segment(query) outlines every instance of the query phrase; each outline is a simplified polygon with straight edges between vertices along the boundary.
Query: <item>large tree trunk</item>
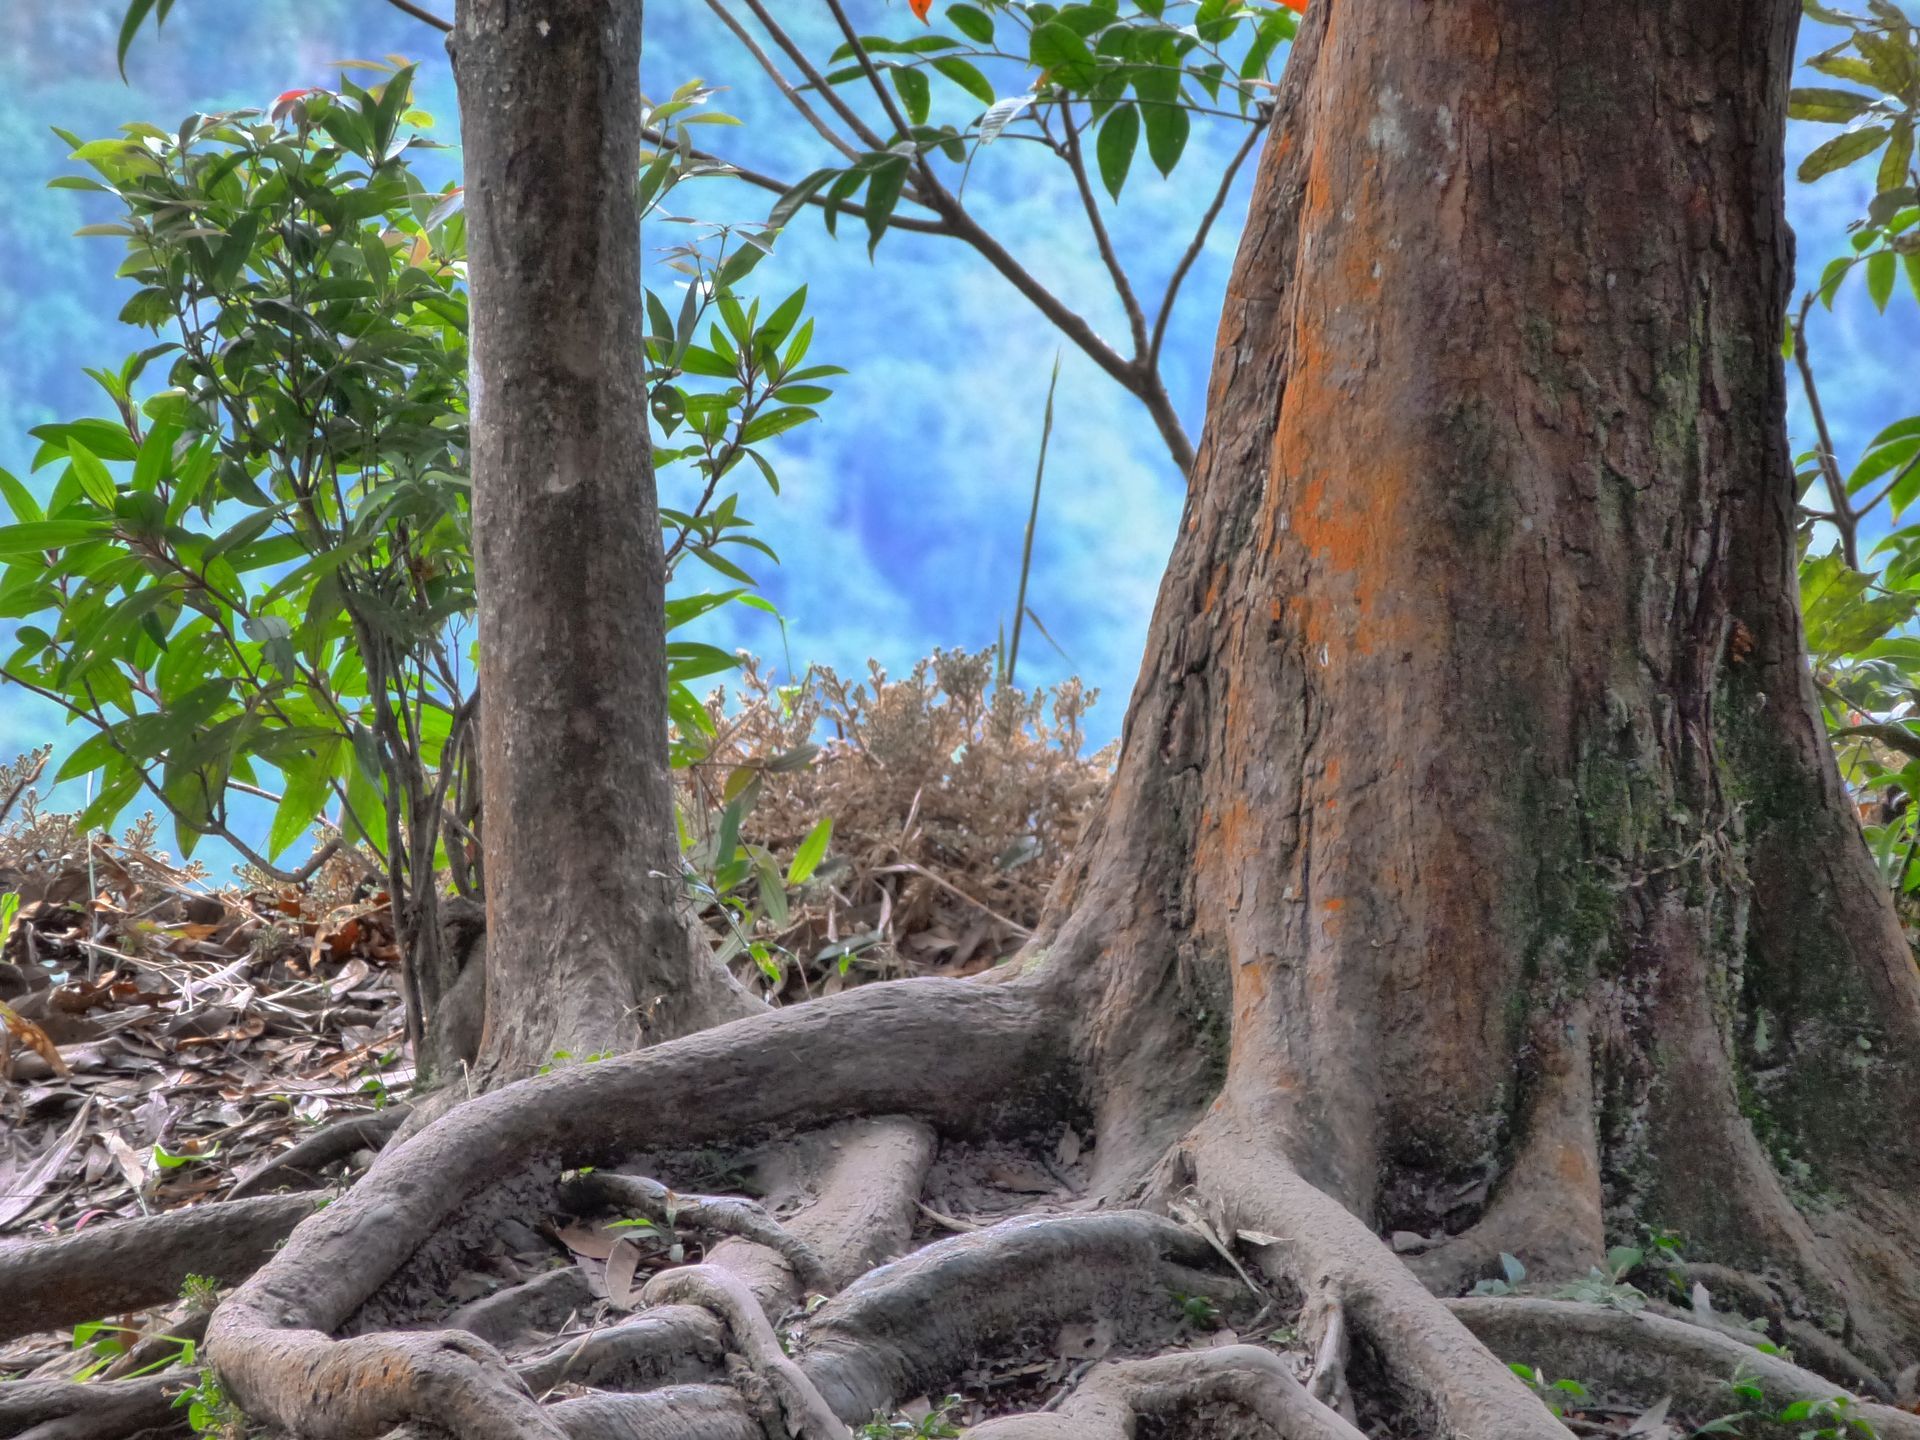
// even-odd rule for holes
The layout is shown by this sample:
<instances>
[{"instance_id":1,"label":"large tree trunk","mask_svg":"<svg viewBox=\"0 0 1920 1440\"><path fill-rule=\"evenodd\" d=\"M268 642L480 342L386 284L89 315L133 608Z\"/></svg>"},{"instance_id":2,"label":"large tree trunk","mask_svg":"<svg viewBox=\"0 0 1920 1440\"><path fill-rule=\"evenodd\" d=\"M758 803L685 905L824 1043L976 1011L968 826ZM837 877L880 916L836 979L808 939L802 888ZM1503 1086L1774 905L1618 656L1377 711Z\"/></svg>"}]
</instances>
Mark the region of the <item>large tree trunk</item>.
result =
<instances>
[{"instance_id":1,"label":"large tree trunk","mask_svg":"<svg viewBox=\"0 0 1920 1440\"><path fill-rule=\"evenodd\" d=\"M1645 1224L1680 1230L1695 1257L1783 1273L1867 1355L1920 1336L1919 1157L1920 982L1841 785L1815 711L1796 610L1794 509L1777 344L1792 262L1782 207L1782 130L1798 0L1690 0L1592 7L1500 0L1415 5L1318 0L1294 54L1221 325L1207 427L1103 822L1058 897L1049 961L1090 1004L1103 1162L1114 1178L1151 1163L1211 1103L1207 1128L1274 1150L1374 1227L1449 1237L1420 1269L1450 1288L1515 1252L1540 1274L1581 1273Z\"/></svg>"},{"instance_id":2,"label":"large tree trunk","mask_svg":"<svg viewBox=\"0 0 1920 1440\"><path fill-rule=\"evenodd\" d=\"M638 220L633 197L639 142L641 0L555 0L537 5L462 0L450 45L460 89L472 291L472 466L482 685L481 737L488 916L483 1074L526 1074L556 1050L619 1050L745 1013L745 999L692 943L684 920L667 764L662 560L644 403Z\"/></svg>"},{"instance_id":3,"label":"large tree trunk","mask_svg":"<svg viewBox=\"0 0 1920 1440\"><path fill-rule=\"evenodd\" d=\"M1776 345L1790 255L1781 213L1781 127L1796 0L1672 0L1572 8L1549 0L1315 0L1289 65L1222 327L1208 424L1110 796L1033 947L993 985L913 979L854 991L485 1094L415 1134L279 1249L211 1318L207 1354L242 1405L300 1436L361 1440L404 1420L486 1440L534 1436L827 1437L1048 1338L1092 1335L1115 1353L1057 1406L981 1426L997 1440L1353 1440L1349 1393L1378 1434L1560 1440L1568 1433L1504 1363L1535 1364L1704 1423L1740 1368L1767 1397L1748 1434L1792 1436L1777 1408L1890 1376L1920 1348L1919 978L1870 864L1813 709L1793 594L1794 518ZM733 1237L645 1285L646 1316L511 1369L443 1297L450 1276L499 1257L507 1227L617 1195L663 1224ZM1678 1231L1721 1311L1746 1309L1828 1378L1748 1348L1699 1311L1646 1316L1551 1298L1553 1286L1647 1224ZM1091 1165L1051 1216L966 1231L851 1279L910 1236L919 1198L961 1204L1018 1144L1067 1167L1092 1122ZM1309 1390L1262 1344L1168 1353L1172 1293L1230 1306L1257 1277L1311 1340ZM605 1173L563 1184L564 1167L641 1163L670 1177L695 1146L763 1175L764 1211ZM616 1358L666 1389L543 1405L534 1395ZM1446 1301L1506 1251L1546 1293ZM1920 1440L1916 1416L1868 1404L1850 1413L1886 1440ZM783 1346L767 1318L844 1284ZM539 1276L485 1304L534 1314L551 1302ZM1379 1240L1391 1229L1427 1238L1410 1266ZM23 1386L0 1413L73 1403Z\"/></svg>"}]
</instances>

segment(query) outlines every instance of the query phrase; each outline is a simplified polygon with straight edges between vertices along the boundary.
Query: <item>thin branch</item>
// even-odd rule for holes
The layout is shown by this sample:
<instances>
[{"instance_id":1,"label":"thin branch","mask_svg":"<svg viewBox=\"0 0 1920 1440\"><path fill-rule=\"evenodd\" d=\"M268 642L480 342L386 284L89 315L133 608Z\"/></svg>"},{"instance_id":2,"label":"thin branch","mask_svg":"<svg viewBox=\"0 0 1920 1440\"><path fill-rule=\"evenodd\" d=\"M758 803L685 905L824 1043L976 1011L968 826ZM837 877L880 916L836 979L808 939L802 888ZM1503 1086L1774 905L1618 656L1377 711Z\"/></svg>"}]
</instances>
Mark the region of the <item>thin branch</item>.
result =
<instances>
[{"instance_id":1,"label":"thin branch","mask_svg":"<svg viewBox=\"0 0 1920 1440\"><path fill-rule=\"evenodd\" d=\"M736 37L769 77L785 99L822 138L848 158L854 160L861 158L861 152L823 121L794 86L786 78L749 32L720 0L707 0L707 6Z\"/></svg>"},{"instance_id":2,"label":"thin branch","mask_svg":"<svg viewBox=\"0 0 1920 1440\"><path fill-rule=\"evenodd\" d=\"M1146 356L1147 364L1157 369L1165 332L1181 286L1203 249L1211 230L1227 199L1239 169L1252 152L1267 128L1266 112L1263 108L1261 120L1253 126L1224 173L1222 180L1191 242L1172 273L1158 310Z\"/></svg>"},{"instance_id":3,"label":"thin branch","mask_svg":"<svg viewBox=\"0 0 1920 1440\"><path fill-rule=\"evenodd\" d=\"M1794 356L1815 425L1819 443L1817 456L1832 508L1832 522L1840 533L1844 559L1850 569L1860 570L1857 537L1858 514L1854 509L1838 464L1837 455L1811 366L1806 335L1806 323L1815 295L1810 291L1803 300L1794 328Z\"/></svg>"},{"instance_id":4,"label":"thin branch","mask_svg":"<svg viewBox=\"0 0 1920 1440\"><path fill-rule=\"evenodd\" d=\"M747 169L712 153L694 149L687 152L702 163L722 167L728 175L777 195L784 195L792 189L792 183L763 173ZM918 233L951 237L954 232L941 221L895 215L888 217L889 227ZM659 147L665 147L669 142L662 131L646 128L642 133L646 143ZM843 202L838 207L839 213L863 219L868 215L864 206ZM824 196L817 193L807 196L806 203L823 209L828 202Z\"/></svg>"},{"instance_id":5,"label":"thin branch","mask_svg":"<svg viewBox=\"0 0 1920 1440\"><path fill-rule=\"evenodd\" d=\"M1112 279L1126 315L1133 340L1136 360L1146 359L1150 364L1148 336L1145 317L1125 268L1120 260L1107 229L1087 173L1079 133L1068 101L1062 104L1061 117L1065 133L1064 156L1076 183L1098 252Z\"/></svg>"},{"instance_id":6,"label":"thin branch","mask_svg":"<svg viewBox=\"0 0 1920 1440\"><path fill-rule=\"evenodd\" d=\"M1901 467L1878 495L1857 508L1856 515L1863 518L1870 514L1894 492L1920 465L1920 453L1916 453Z\"/></svg>"},{"instance_id":7,"label":"thin branch","mask_svg":"<svg viewBox=\"0 0 1920 1440\"><path fill-rule=\"evenodd\" d=\"M910 136L910 127L892 93L885 85L865 46L847 16L839 0L826 0L830 12L836 21L897 135L903 138ZM920 167L931 174L924 157L920 157Z\"/></svg>"},{"instance_id":8,"label":"thin branch","mask_svg":"<svg viewBox=\"0 0 1920 1440\"><path fill-rule=\"evenodd\" d=\"M885 149L885 143L843 99L812 64L804 52L772 17L761 0L745 0L747 6L774 40L793 62L812 88L816 89L847 125L859 142L876 151Z\"/></svg>"},{"instance_id":9,"label":"thin branch","mask_svg":"<svg viewBox=\"0 0 1920 1440\"><path fill-rule=\"evenodd\" d=\"M450 33L454 29L453 24L410 0L387 0L390 5L408 15L442 31Z\"/></svg>"}]
</instances>

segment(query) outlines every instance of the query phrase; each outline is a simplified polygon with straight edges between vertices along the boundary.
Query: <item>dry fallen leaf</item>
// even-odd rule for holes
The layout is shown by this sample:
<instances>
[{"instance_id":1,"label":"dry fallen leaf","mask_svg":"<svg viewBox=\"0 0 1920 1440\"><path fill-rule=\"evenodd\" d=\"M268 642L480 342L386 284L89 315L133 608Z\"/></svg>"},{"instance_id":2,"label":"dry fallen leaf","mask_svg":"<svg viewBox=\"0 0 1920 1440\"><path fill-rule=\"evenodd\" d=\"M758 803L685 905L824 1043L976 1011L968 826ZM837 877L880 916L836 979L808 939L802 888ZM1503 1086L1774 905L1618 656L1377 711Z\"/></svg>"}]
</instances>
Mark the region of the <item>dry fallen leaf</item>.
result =
<instances>
[{"instance_id":1,"label":"dry fallen leaf","mask_svg":"<svg viewBox=\"0 0 1920 1440\"><path fill-rule=\"evenodd\" d=\"M608 1302L621 1309L630 1310L637 1308L639 1303L639 1290L645 1281L636 1284L636 1272L643 1253L640 1245L631 1236L623 1236L616 1241L606 1261L604 1280Z\"/></svg>"}]
</instances>

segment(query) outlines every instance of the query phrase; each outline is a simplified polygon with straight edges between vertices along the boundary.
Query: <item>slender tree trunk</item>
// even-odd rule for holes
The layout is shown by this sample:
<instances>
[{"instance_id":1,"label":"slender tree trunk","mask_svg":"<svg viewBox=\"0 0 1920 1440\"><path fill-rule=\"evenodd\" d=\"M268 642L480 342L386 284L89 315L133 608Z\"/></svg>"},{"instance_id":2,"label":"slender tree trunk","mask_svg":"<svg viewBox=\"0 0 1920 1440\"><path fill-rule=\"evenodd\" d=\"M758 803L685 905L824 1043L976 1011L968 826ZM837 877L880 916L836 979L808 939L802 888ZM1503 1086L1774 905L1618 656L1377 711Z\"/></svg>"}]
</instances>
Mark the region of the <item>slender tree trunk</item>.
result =
<instances>
[{"instance_id":1,"label":"slender tree trunk","mask_svg":"<svg viewBox=\"0 0 1920 1440\"><path fill-rule=\"evenodd\" d=\"M1815 711L1796 610L1794 517L1778 342L1792 266L1782 207L1782 130L1798 0L1688 0L1579 7L1528 0L1316 0L1289 69L1221 326L1205 436L1103 821L1058 895L1047 963L1090 1007L1102 1164L1116 1178L1148 1166L1210 1106L1203 1131L1275 1151L1376 1228L1446 1238L1418 1268L1449 1291L1515 1252L1541 1276L1581 1272L1646 1224L1682 1231L1694 1256L1788 1275L1813 1315L1872 1356L1920 1333L1913 1194L1920 1193L1920 982L1837 775Z\"/></svg>"},{"instance_id":2,"label":"slender tree trunk","mask_svg":"<svg viewBox=\"0 0 1920 1440\"><path fill-rule=\"evenodd\" d=\"M640 0L461 0L451 46L461 99L471 271L474 521L483 703L481 710L488 917L483 1073L509 1076L533 1069L555 1049L618 1050L744 1013L744 999L693 945L682 914L666 749L662 560L644 402L638 223L633 197L639 142Z\"/></svg>"}]
</instances>

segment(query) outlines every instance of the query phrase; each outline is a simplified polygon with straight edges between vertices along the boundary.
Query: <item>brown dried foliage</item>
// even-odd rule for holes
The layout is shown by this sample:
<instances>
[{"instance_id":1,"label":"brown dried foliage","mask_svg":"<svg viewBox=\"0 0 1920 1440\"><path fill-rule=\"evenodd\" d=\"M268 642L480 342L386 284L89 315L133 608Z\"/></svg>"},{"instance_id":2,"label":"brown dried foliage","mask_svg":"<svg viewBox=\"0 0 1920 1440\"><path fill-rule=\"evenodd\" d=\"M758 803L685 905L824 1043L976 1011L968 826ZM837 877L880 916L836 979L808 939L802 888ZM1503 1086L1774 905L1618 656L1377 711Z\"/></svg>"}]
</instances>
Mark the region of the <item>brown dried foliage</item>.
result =
<instances>
[{"instance_id":1,"label":"brown dried foliage","mask_svg":"<svg viewBox=\"0 0 1920 1440\"><path fill-rule=\"evenodd\" d=\"M760 919L755 937L776 944L781 978L758 977L769 998L794 1000L868 979L905 974L966 975L988 967L1018 947L1038 918L1047 892L1110 777L1114 747L1085 755L1083 721L1098 695L1075 680L1029 691L995 682L995 652L938 651L898 679L870 661L866 678L853 682L822 666L791 690L776 687L751 660L732 698L717 690L708 703L719 734L708 759L683 773L682 809L695 825L715 826L724 799L750 784L757 788L741 839L788 857L823 815L835 824L829 862L795 894L785 925ZM706 915L723 952L738 952L742 938L714 906ZM826 736L810 766L790 768L767 763L797 751Z\"/></svg>"}]
</instances>

